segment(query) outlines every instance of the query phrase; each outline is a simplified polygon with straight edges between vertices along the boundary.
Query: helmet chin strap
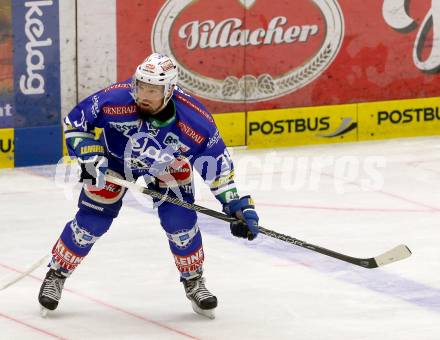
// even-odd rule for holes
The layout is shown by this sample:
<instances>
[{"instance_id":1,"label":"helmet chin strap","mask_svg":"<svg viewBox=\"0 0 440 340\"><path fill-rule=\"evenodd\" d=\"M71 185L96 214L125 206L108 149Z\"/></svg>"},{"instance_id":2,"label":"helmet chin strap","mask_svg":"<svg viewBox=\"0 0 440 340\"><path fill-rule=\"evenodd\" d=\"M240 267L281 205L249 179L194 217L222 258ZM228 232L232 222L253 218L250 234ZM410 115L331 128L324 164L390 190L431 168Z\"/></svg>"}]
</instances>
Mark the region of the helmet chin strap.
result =
<instances>
[{"instance_id":1,"label":"helmet chin strap","mask_svg":"<svg viewBox=\"0 0 440 340\"><path fill-rule=\"evenodd\" d=\"M157 110L153 113L157 113L163 110L166 106L170 99L171 99L173 91L175 87L174 85L172 86L171 86L167 93L164 97L162 106Z\"/></svg>"}]
</instances>

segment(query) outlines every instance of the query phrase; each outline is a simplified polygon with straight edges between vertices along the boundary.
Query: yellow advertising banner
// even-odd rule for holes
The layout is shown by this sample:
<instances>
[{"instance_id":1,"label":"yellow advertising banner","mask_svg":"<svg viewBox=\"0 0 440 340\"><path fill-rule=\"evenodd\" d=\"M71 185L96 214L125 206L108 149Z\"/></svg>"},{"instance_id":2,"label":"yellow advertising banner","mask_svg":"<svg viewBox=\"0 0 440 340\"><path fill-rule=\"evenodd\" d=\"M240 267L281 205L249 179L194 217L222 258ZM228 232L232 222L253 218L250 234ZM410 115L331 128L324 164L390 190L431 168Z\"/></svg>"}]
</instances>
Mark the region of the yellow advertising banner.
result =
<instances>
[{"instance_id":1,"label":"yellow advertising banner","mask_svg":"<svg viewBox=\"0 0 440 340\"><path fill-rule=\"evenodd\" d=\"M364 103L358 104L359 140L369 140L421 136L440 135L440 98L423 98L421 99L414 99L380 102Z\"/></svg>"},{"instance_id":2,"label":"yellow advertising banner","mask_svg":"<svg viewBox=\"0 0 440 340\"><path fill-rule=\"evenodd\" d=\"M242 146L246 145L250 148L284 147L317 144L324 144L404 137L440 135L440 98L425 98L421 99L415 99L340 105L269 110L242 112L212 114L222 137L227 146ZM7 141L3 141L3 149L8 146ZM100 134L100 129L96 129L96 136ZM64 155L68 155L64 144Z\"/></svg>"},{"instance_id":3,"label":"yellow advertising banner","mask_svg":"<svg viewBox=\"0 0 440 340\"><path fill-rule=\"evenodd\" d=\"M14 168L14 129L0 129L0 168Z\"/></svg>"},{"instance_id":4,"label":"yellow advertising banner","mask_svg":"<svg viewBox=\"0 0 440 340\"><path fill-rule=\"evenodd\" d=\"M224 141L227 146L242 146L246 145L246 137L245 133L246 129L246 117L244 112L237 112L234 113L213 114L213 117L222 137Z\"/></svg>"},{"instance_id":5,"label":"yellow advertising banner","mask_svg":"<svg viewBox=\"0 0 440 340\"><path fill-rule=\"evenodd\" d=\"M247 145L251 148L260 148L290 146L313 144L322 144L340 142L353 141L357 140L357 104L349 104L347 105L328 106L255 111L248 112L247 127Z\"/></svg>"}]
</instances>

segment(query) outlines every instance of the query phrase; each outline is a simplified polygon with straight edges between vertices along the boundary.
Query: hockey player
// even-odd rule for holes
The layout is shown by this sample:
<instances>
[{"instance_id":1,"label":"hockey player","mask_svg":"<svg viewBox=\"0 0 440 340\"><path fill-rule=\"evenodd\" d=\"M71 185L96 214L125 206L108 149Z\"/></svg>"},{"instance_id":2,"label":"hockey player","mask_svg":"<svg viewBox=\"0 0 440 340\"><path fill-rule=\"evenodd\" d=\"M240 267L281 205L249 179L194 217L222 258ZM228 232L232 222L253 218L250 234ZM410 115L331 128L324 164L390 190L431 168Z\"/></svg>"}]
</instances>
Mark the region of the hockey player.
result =
<instances>
[{"instance_id":1,"label":"hockey player","mask_svg":"<svg viewBox=\"0 0 440 340\"><path fill-rule=\"evenodd\" d=\"M52 258L38 297L43 313L57 308L65 281L89 252L96 241L107 231L120 210L126 189L104 180L104 173L133 181L142 176L147 179L150 187L191 203L194 202L192 175L193 167L198 171L228 215L238 217L241 222L230 224L232 235L252 240L258 235L258 218L250 196L239 197L234 181L233 163L211 115L200 103L177 86L178 71L175 62L166 55L154 53L138 66L132 79L112 85L92 95L81 102L64 118L66 143L70 155L77 158L81 168L80 181L84 183L79 199L77 212L74 218L67 223L52 250ZM203 273L204 254L201 235L195 212L167 202L157 202L160 222L169 240L169 245L187 296L195 312L213 318L218 299L206 288ZM95 128L102 128L102 134L98 140L95 135Z\"/></svg>"}]
</instances>

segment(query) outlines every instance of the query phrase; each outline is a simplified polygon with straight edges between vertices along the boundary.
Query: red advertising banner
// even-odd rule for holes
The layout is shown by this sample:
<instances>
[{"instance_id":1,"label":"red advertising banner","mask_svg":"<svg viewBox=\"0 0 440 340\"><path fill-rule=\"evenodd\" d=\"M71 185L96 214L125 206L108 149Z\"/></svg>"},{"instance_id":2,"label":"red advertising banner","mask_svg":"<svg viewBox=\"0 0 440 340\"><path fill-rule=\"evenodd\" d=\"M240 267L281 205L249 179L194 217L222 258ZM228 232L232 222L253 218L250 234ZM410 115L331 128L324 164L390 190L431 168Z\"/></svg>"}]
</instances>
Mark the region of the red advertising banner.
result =
<instances>
[{"instance_id":1,"label":"red advertising banner","mask_svg":"<svg viewBox=\"0 0 440 340\"><path fill-rule=\"evenodd\" d=\"M136 66L152 51L165 53L173 56L179 66L179 82L182 87L199 97L213 113L364 102L409 98L440 96L440 2L428 0L409 1L403 0L366 1L360 0L183 0L117 0L117 67L119 80L130 77Z\"/></svg>"}]
</instances>

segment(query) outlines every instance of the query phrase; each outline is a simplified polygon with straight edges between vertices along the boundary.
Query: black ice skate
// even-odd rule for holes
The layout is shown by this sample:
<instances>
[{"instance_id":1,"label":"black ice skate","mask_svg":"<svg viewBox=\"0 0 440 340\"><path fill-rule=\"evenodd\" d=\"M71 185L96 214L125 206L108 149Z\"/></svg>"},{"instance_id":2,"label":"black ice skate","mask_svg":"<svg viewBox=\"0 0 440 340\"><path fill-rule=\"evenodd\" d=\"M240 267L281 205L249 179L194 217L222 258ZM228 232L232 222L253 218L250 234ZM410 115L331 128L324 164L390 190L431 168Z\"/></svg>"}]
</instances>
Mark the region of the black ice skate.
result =
<instances>
[{"instance_id":1,"label":"black ice skate","mask_svg":"<svg viewBox=\"0 0 440 340\"><path fill-rule=\"evenodd\" d=\"M39 292L38 300L41 305L41 314L44 318L47 314L47 310L54 310L57 308L62 292L66 277L59 273L53 269L50 269L46 275Z\"/></svg>"},{"instance_id":2,"label":"black ice skate","mask_svg":"<svg viewBox=\"0 0 440 340\"><path fill-rule=\"evenodd\" d=\"M209 292L205 286L205 280L201 275L197 277L189 280L181 279L183 283L185 290L187 298L191 301L193 310L197 313L201 315L209 318L214 320L215 316L214 311L217 306L217 298L213 294Z\"/></svg>"}]
</instances>

